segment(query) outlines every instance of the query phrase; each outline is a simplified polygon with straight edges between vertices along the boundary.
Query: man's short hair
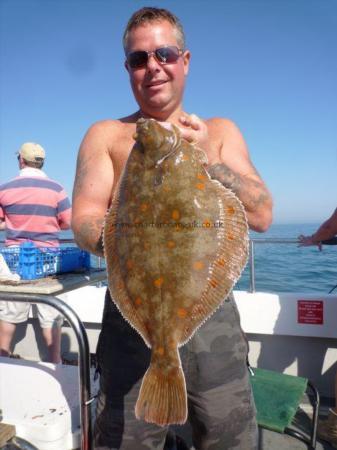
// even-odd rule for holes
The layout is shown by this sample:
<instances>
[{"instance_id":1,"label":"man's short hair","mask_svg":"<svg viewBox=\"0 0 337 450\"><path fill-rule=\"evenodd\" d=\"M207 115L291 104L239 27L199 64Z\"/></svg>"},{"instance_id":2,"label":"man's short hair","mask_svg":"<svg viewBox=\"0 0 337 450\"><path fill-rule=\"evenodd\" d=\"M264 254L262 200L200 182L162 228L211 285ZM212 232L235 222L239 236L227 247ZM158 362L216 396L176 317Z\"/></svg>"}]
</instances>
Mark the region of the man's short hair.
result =
<instances>
[{"instance_id":1,"label":"man's short hair","mask_svg":"<svg viewBox=\"0 0 337 450\"><path fill-rule=\"evenodd\" d=\"M183 27L179 19L172 13L166 9L162 8L150 7L143 7L132 15L128 22L123 35L123 45L125 53L127 52L128 38L131 30L146 23L149 23L161 21L167 21L175 27L176 31L177 42L180 49L185 50L185 36L184 32Z\"/></svg>"},{"instance_id":2,"label":"man's short hair","mask_svg":"<svg viewBox=\"0 0 337 450\"><path fill-rule=\"evenodd\" d=\"M40 169L42 168L44 164L44 160L34 162L25 160L26 159L23 159L25 163L26 166L29 167Z\"/></svg>"}]
</instances>

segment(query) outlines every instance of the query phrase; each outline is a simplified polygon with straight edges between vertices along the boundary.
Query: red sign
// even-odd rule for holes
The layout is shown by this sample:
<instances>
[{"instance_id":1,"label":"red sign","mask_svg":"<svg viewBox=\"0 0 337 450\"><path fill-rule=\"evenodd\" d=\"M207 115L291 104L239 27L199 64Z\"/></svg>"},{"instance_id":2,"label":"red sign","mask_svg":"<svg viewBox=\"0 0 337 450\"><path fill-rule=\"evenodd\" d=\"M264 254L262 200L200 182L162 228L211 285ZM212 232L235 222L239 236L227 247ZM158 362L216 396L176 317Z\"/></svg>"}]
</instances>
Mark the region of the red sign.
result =
<instances>
[{"instance_id":1,"label":"red sign","mask_svg":"<svg viewBox=\"0 0 337 450\"><path fill-rule=\"evenodd\" d=\"M297 300L298 316L298 324L308 324L323 325L323 300Z\"/></svg>"}]
</instances>

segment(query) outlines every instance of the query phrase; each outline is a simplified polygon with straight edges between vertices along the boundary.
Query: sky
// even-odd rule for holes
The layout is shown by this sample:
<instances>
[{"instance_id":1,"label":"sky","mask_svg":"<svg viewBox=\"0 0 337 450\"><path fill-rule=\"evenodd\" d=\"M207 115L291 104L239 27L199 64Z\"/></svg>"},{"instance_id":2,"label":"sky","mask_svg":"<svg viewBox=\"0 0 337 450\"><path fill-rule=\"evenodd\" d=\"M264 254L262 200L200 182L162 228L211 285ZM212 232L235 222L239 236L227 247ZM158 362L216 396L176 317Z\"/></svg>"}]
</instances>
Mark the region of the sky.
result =
<instances>
[{"instance_id":1,"label":"sky","mask_svg":"<svg viewBox=\"0 0 337 450\"><path fill-rule=\"evenodd\" d=\"M0 0L0 184L17 175L18 169L15 153L25 141L38 142L46 149L47 157L44 169L49 176L63 184L71 197L78 149L87 129L98 120L120 118L137 110L124 65L122 36L126 23L133 12L144 5L168 8L179 17L184 26L188 47L192 55L184 101L184 110L206 118L215 116L230 118L238 125L248 145L252 161L272 193L274 201L274 223L319 223L329 217L336 207L337 173L337 0L162 0L142 2L135 0Z\"/></svg>"}]
</instances>

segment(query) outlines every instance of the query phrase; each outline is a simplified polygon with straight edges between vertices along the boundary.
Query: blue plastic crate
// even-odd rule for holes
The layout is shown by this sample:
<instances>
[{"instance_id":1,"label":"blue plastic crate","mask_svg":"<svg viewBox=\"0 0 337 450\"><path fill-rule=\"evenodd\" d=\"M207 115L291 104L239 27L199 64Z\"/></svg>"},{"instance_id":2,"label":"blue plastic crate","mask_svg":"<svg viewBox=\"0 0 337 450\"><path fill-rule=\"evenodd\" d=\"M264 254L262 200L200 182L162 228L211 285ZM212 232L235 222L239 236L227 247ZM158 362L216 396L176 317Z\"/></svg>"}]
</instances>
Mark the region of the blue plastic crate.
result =
<instances>
[{"instance_id":1,"label":"blue plastic crate","mask_svg":"<svg viewBox=\"0 0 337 450\"><path fill-rule=\"evenodd\" d=\"M80 269L90 269L90 254L76 247L37 247L31 242L24 242L21 246L2 248L0 251L4 258L11 272L19 274L21 278L27 280L41 278L51 275L69 272Z\"/></svg>"}]
</instances>

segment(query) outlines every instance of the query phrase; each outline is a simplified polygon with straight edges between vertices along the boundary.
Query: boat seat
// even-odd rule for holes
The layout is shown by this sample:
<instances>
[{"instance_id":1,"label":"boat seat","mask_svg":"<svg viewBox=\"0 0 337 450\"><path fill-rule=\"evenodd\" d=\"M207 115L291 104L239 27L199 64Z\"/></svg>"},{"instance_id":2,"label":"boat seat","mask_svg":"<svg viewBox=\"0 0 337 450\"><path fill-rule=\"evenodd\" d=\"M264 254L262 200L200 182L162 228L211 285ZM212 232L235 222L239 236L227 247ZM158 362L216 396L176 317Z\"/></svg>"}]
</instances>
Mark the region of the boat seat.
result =
<instances>
[{"instance_id":1,"label":"boat seat","mask_svg":"<svg viewBox=\"0 0 337 450\"><path fill-rule=\"evenodd\" d=\"M308 445L310 450L316 449L316 439L318 418L319 400L319 395L317 390L308 379L301 377L289 375L265 369L249 367L250 373L250 377L257 413L257 421L259 426L276 432L288 434L302 441ZM301 400L305 392L308 392L313 409L313 415L311 423L310 438L298 430L291 428L291 424L298 409Z\"/></svg>"}]
</instances>

